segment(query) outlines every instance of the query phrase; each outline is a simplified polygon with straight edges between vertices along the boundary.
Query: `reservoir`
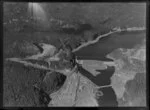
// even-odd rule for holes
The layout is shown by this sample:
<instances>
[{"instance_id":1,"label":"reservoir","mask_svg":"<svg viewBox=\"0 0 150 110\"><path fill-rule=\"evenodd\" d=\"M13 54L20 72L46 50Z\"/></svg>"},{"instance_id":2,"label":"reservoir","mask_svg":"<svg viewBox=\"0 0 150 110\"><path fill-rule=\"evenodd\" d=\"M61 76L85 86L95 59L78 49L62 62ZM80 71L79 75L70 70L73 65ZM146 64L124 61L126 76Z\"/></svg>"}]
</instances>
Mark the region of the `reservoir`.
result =
<instances>
[{"instance_id":1,"label":"reservoir","mask_svg":"<svg viewBox=\"0 0 150 110\"><path fill-rule=\"evenodd\" d=\"M115 70L115 67L111 66L108 66L107 69L103 70L97 70L101 73L96 76L94 76L86 70L84 68L80 67L79 68L79 72L83 75L85 76L94 83L99 86L103 86L112 84L111 83L111 80L110 79L113 74ZM96 99L100 107L101 106L116 106L118 105L116 96L114 90L113 91L112 87L108 87L104 88L101 88L97 91L101 91L103 94L103 96L97 96Z\"/></svg>"},{"instance_id":2,"label":"reservoir","mask_svg":"<svg viewBox=\"0 0 150 110\"><path fill-rule=\"evenodd\" d=\"M79 60L87 60L85 59L91 60L89 59L93 60L108 61L112 61L112 59L106 58L106 54L107 55L116 49L121 48L131 49L132 48L136 45L141 43L145 37L146 35L145 31L140 31L142 32L126 32L125 34L125 32L113 34L102 38L96 43L83 48L76 52L75 53L75 54Z\"/></svg>"},{"instance_id":3,"label":"reservoir","mask_svg":"<svg viewBox=\"0 0 150 110\"><path fill-rule=\"evenodd\" d=\"M109 84L111 83L110 80L111 77L115 71L115 67L113 66L108 66L107 69L103 70L95 70L101 73L96 76L94 76L89 72L83 68L82 67L78 67L80 73L84 76L85 76L94 83L99 86L111 85Z\"/></svg>"},{"instance_id":4,"label":"reservoir","mask_svg":"<svg viewBox=\"0 0 150 110\"><path fill-rule=\"evenodd\" d=\"M97 97L97 101L99 105L100 106L104 107L102 106L107 107L117 107L118 105L117 99L114 91L112 88L113 87L105 87L107 88L102 88L98 90L101 91L103 94L103 96L101 96Z\"/></svg>"},{"instance_id":5,"label":"reservoir","mask_svg":"<svg viewBox=\"0 0 150 110\"><path fill-rule=\"evenodd\" d=\"M106 58L107 55L116 49L121 48L131 49L132 48L138 44L142 44L141 43L145 37L145 32L125 32L127 33L122 32L124 33L115 34L102 38L96 43L83 48L76 52L75 53L78 59L83 60L92 60L109 61L113 61L112 59ZM96 76L94 76L89 72L83 68L81 67L79 67L79 72L83 75L85 76L94 83L99 86L103 86L111 84L111 80L110 79L114 73L115 71L115 67L111 66L107 66L107 69L103 70L94 70L99 72L101 73ZM103 96L98 96L97 99L99 106L117 106L118 104L116 95L114 91L111 87L105 87L107 88L102 88L98 90L102 92L103 92Z\"/></svg>"}]
</instances>

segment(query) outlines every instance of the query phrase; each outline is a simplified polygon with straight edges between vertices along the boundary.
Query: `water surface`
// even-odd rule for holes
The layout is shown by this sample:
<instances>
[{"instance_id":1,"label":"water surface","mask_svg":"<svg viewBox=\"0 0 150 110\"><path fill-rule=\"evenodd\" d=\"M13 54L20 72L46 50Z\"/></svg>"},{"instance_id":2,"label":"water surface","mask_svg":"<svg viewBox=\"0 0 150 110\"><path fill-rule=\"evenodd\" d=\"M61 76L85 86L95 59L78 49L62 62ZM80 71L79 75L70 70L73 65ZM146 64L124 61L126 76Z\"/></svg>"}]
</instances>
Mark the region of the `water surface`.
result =
<instances>
[{"instance_id":1,"label":"water surface","mask_svg":"<svg viewBox=\"0 0 150 110\"><path fill-rule=\"evenodd\" d=\"M126 32L128 33L122 32L124 33L116 34L115 34L102 38L96 43L83 48L75 53L78 59L83 60L92 60L109 61L113 61L112 59L106 58L107 55L112 52L116 49L121 48L131 49L132 48L138 44L142 43L142 42L145 37L145 33L141 32ZM110 79L114 73L115 71L115 67L111 66L108 66L107 69L103 70L96 70L94 71L99 71L101 73L96 76L93 76L91 73L84 69L85 68L79 67L79 69L80 73L85 76L94 83L99 86L103 86L112 84ZM102 96L98 96L97 99L99 106L117 106L118 104L116 95L114 91L111 87L108 87L104 88L98 90L101 91L102 91L104 95Z\"/></svg>"},{"instance_id":2,"label":"water surface","mask_svg":"<svg viewBox=\"0 0 150 110\"><path fill-rule=\"evenodd\" d=\"M128 32L124 33L124 32L119 34L115 34L102 38L96 43L92 45L90 45L79 50L80 51L75 52L75 55L79 58L77 59L84 60L96 60L107 61L111 61L111 59L107 58L106 59L106 55L107 55L116 49L121 48L131 49L132 48L136 45L141 43L145 37L146 34L144 30L143 32Z\"/></svg>"}]
</instances>

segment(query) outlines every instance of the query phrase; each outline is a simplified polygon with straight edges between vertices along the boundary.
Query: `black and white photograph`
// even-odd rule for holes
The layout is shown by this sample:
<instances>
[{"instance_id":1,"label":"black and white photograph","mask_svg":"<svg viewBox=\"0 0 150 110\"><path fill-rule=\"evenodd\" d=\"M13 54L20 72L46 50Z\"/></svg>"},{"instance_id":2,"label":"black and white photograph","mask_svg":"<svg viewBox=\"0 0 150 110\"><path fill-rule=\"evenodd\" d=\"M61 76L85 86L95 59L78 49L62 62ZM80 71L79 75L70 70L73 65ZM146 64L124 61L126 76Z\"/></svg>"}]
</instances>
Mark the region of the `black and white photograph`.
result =
<instances>
[{"instance_id":1,"label":"black and white photograph","mask_svg":"<svg viewBox=\"0 0 150 110\"><path fill-rule=\"evenodd\" d=\"M3 63L3 106L6 107L146 107L147 103L146 90L147 90L146 81L146 30L147 2L97 2L40 2L3 2Z\"/></svg>"}]
</instances>

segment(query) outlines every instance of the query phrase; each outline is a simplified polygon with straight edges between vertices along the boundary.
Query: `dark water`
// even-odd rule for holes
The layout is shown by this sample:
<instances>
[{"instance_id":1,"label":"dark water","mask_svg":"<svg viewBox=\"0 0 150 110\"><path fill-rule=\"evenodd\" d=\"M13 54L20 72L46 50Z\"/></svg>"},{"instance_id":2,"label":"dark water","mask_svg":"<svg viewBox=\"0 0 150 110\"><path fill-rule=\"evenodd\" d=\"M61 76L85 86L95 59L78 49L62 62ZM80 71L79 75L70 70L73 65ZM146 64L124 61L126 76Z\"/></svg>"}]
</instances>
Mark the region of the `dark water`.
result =
<instances>
[{"instance_id":1,"label":"dark water","mask_svg":"<svg viewBox=\"0 0 150 110\"><path fill-rule=\"evenodd\" d=\"M125 48L129 49L134 47L135 45L140 44L145 37L145 32L130 32L126 33L114 34L113 35L105 37L100 39L99 42L96 43L92 45L87 46L76 52L75 51L75 55L79 58L78 59L86 60L86 59L106 61L111 61L111 59L107 58L106 59L106 55L110 53L116 49L119 48Z\"/></svg>"},{"instance_id":2,"label":"dark water","mask_svg":"<svg viewBox=\"0 0 150 110\"><path fill-rule=\"evenodd\" d=\"M99 86L103 86L108 85L111 83L110 80L110 79L113 74L115 70L115 67L111 66L108 66L107 69L103 70L94 70L99 72L101 73L96 76L97 77L94 76L89 72L80 66L81 67L78 67L79 70L81 74L85 76L89 79L94 83Z\"/></svg>"},{"instance_id":3,"label":"dark water","mask_svg":"<svg viewBox=\"0 0 150 110\"><path fill-rule=\"evenodd\" d=\"M78 59L85 60L93 60L108 61L112 61L111 59L107 58L106 59L106 55L110 53L116 49L120 48L124 48L129 49L134 47L135 45L140 44L145 37L145 33L141 32L127 32L129 33L124 33L116 34L106 37L105 37L101 39L95 44L88 46L84 48L83 48L75 53ZM79 70L81 74L85 76L89 79L94 83L99 86L109 85L111 83L110 79L112 75L113 75L115 71L115 67L111 66L108 66L107 69L103 70L94 70L102 73L96 76L96 77L94 76L83 68L81 67L79 67ZM111 87L107 87L107 88L100 89L99 91L102 91L104 95L96 98L99 104L99 106L116 106L118 105L116 96L114 91Z\"/></svg>"},{"instance_id":4,"label":"dark water","mask_svg":"<svg viewBox=\"0 0 150 110\"><path fill-rule=\"evenodd\" d=\"M79 67L79 70L81 74L85 76L89 79L94 83L99 86L101 86L110 85L111 81L110 79L113 74L115 70L115 67L111 66L108 66L107 69L103 70L95 70L100 72L102 73L96 76L96 77L94 76L83 68L81 67ZM98 101L99 106L116 106L118 105L116 96L114 90L110 87L105 87L107 88L102 88L98 90L103 92L103 96L100 96L96 97L97 103Z\"/></svg>"},{"instance_id":5,"label":"dark water","mask_svg":"<svg viewBox=\"0 0 150 110\"><path fill-rule=\"evenodd\" d=\"M113 61L113 59L107 58L105 55L104 57L102 56L98 57L97 55L93 55L89 56L90 55L84 56L79 55L78 57L77 55L77 59L80 60L92 60L105 61Z\"/></svg>"},{"instance_id":6,"label":"dark water","mask_svg":"<svg viewBox=\"0 0 150 110\"><path fill-rule=\"evenodd\" d=\"M114 90L113 91L112 87L108 87L106 88L102 88L98 90L101 91L102 91L103 95L104 96L101 96L97 97L97 101L99 105L99 106L103 106L110 107L108 106L112 107L116 107L118 104L116 96Z\"/></svg>"}]
</instances>

